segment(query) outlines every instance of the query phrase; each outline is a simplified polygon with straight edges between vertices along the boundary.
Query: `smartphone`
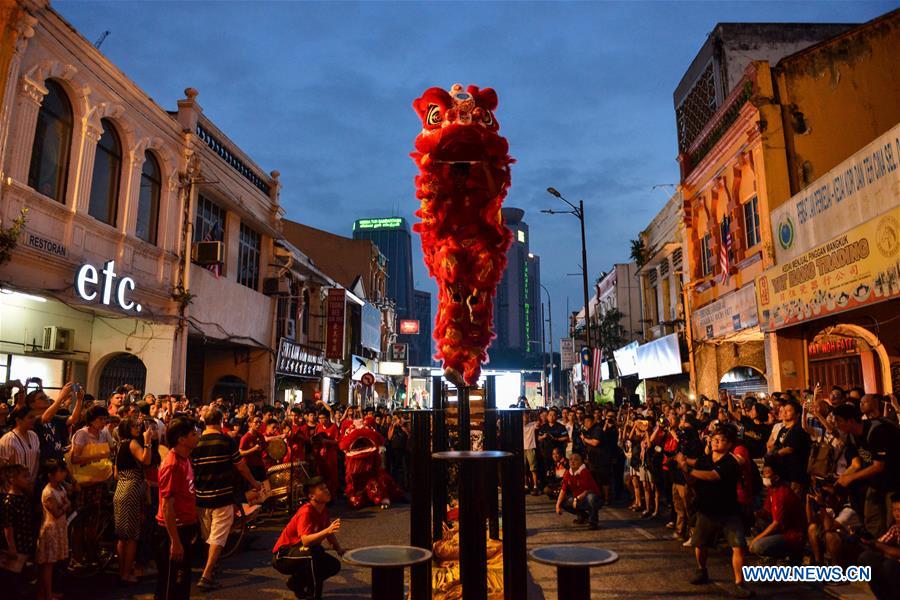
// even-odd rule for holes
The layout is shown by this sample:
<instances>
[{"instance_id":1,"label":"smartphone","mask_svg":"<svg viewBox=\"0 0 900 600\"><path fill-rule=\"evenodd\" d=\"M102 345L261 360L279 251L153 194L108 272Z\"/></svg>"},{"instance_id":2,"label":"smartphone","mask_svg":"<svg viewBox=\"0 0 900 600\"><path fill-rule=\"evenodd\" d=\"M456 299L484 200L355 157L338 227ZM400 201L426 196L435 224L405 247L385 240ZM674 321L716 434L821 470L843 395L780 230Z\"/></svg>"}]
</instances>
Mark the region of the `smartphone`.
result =
<instances>
[{"instance_id":1,"label":"smartphone","mask_svg":"<svg viewBox=\"0 0 900 600\"><path fill-rule=\"evenodd\" d=\"M79 394L81 392L82 388L80 384L78 383L74 383L71 388L73 393L75 394Z\"/></svg>"}]
</instances>

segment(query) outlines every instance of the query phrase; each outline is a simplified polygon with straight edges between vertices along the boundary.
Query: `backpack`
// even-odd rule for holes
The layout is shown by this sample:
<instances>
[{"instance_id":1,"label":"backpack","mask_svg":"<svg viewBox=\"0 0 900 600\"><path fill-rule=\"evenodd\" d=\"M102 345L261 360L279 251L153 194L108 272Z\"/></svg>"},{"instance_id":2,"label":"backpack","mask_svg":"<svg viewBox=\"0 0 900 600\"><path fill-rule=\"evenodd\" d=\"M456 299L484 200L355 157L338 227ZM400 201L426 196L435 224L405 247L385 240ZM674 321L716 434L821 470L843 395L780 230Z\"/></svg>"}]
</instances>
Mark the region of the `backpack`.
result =
<instances>
[{"instance_id":1,"label":"backpack","mask_svg":"<svg viewBox=\"0 0 900 600\"><path fill-rule=\"evenodd\" d=\"M824 435L821 440L814 442L811 446L807 467L807 471L810 476L824 478L834 473L834 467L837 459L836 450L832 444L827 441Z\"/></svg>"}]
</instances>

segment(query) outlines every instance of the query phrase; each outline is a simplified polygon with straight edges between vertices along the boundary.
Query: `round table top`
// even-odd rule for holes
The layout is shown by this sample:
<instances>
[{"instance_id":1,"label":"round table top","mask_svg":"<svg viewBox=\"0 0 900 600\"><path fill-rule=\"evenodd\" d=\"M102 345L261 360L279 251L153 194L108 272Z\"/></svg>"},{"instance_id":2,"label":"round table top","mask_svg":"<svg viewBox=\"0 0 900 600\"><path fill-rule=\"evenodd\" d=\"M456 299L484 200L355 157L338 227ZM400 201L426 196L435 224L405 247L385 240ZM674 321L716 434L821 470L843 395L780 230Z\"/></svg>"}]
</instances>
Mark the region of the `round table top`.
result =
<instances>
[{"instance_id":1,"label":"round table top","mask_svg":"<svg viewBox=\"0 0 900 600\"><path fill-rule=\"evenodd\" d=\"M403 567L426 562L432 558L432 551L423 548L408 546L382 545L363 547L346 551L342 559L349 564L370 568Z\"/></svg>"},{"instance_id":2,"label":"round table top","mask_svg":"<svg viewBox=\"0 0 900 600\"><path fill-rule=\"evenodd\" d=\"M544 564L567 567L590 567L607 565L617 561L619 557L614 551L596 547L569 545L550 545L530 550L529 555L531 559Z\"/></svg>"},{"instance_id":3,"label":"round table top","mask_svg":"<svg viewBox=\"0 0 900 600\"><path fill-rule=\"evenodd\" d=\"M497 460L512 457L512 453L504 451L489 450L487 451L446 451L436 452L432 454L433 459L444 460L453 462L472 461L486 461Z\"/></svg>"}]
</instances>

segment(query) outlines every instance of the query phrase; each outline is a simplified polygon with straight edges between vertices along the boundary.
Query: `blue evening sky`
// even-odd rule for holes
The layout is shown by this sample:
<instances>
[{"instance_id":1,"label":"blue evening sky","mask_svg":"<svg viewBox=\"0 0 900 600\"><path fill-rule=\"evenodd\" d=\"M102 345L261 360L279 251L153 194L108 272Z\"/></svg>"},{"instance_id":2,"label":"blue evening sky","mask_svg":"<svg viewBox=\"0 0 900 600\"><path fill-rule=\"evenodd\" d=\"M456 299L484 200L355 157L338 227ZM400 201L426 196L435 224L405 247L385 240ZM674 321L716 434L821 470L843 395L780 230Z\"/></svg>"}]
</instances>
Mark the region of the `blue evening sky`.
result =
<instances>
[{"instance_id":1,"label":"blue evening sky","mask_svg":"<svg viewBox=\"0 0 900 600\"><path fill-rule=\"evenodd\" d=\"M672 188L651 189L652 185L678 182L676 139L672 91L716 22L863 22L895 8L898 2L427 2L96 2L59 0L52 5L92 43L105 30L112 31L101 47L104 54L162 106L173 111L186 86L197 87L203 112L267 172L277 168L282 174L282 203L289 218L349 237L354 219L399 214L414 223L414 165L408 156L421 125L410 104L425 88L460 83L496 88L499 96L498 120L516 161L506 205L524 208L531 231L531 250L542 257L542 281L552 293L555 338L564 333L566 298L574 311L581 306L581 279L565 275L579 271L580 253L578 222L574 217L540 215L541 208L564 208L544 190L553 185L572 201L586 201L590 281L614 263L628 261L629 243L666 202ZM416 287L435 292L421 261L418 238L413 238Z\"/></svg>"}]
</instances>

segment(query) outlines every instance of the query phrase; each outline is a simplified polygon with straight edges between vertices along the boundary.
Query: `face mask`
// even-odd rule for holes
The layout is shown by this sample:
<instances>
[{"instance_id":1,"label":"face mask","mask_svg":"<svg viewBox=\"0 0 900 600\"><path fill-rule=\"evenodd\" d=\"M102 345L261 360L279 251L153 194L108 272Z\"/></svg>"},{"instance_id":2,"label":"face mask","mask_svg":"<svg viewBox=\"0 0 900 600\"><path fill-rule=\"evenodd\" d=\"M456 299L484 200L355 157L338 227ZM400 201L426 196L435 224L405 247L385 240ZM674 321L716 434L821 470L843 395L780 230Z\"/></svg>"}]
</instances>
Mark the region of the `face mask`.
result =
<instances>
[{"instance_id":1,"label":"face mask","mask_svg":"<svg viewBox=\"0 0 900 600\"><path fill-rule=\"evenodd\" d=\"M772 482L770 478L763 477L762 480L764 486L766 487L770 487L772 486Z\"/></svg>"}]
</instances>

